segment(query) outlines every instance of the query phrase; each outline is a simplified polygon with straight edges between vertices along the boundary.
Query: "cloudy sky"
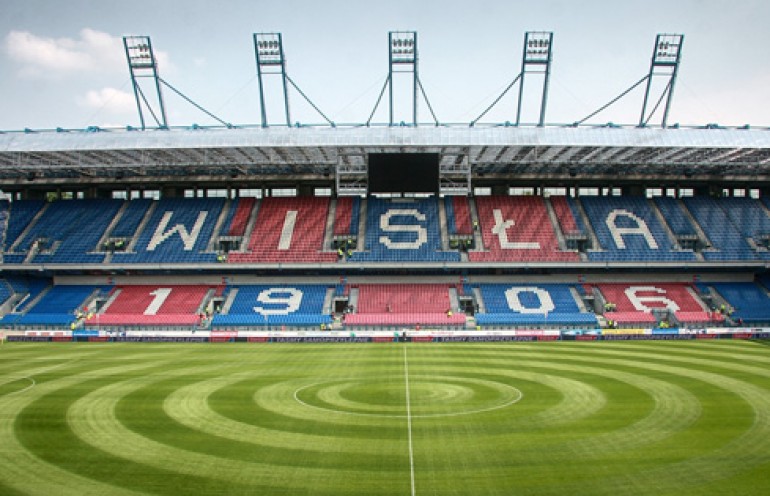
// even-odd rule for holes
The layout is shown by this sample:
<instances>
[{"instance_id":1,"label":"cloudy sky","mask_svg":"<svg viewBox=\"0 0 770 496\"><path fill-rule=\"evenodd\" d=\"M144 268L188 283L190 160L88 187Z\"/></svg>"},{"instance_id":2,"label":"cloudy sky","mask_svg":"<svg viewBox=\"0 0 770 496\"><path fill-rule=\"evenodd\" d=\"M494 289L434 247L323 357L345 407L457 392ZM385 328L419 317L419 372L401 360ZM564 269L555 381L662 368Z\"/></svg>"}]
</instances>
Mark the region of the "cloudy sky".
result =
<instances>
[{"instance_id":1,"label":"cloudy sky","mask_svg":"<svg viewBox=\"0 0 770 496\"><path fill-rule=\"evenodd\" d=\"M387 75L387 31L407 30L419 32L419 77L441 123L466 123L476 118L519 73L525 31L554 31L554 56L547 114L548 123L570 123L584 118L647 74L656 33L682 33L686 38L669 123L768 126L770 119L770 4L767 0L424 0L269 0L129 0L2 0L0 19L0 130L71 128L138 125L139 121L122 43L122 35L150 35L158 57L161 77L218 117L235 124L255 124L261 121L252 32L282 32L290 78L336 123L366 122ZM644 92L642 86L588 123L638 123ZM164 96L171 126L217 123L166 89ZM292 121L308 124L324 122L296 91L290 90ZM536 122L541 79L527 75L523 121ZM517 86L481 122L515 121ZM278 77L266 79L269 122L283 124ZM407 81L403 74L394 81L397 97L396 120L410 120ZM381 105L373 121L387 122L387 106ZM431 121L426 105L420 100L420 121Z\"/></svg>"}]
</instances>

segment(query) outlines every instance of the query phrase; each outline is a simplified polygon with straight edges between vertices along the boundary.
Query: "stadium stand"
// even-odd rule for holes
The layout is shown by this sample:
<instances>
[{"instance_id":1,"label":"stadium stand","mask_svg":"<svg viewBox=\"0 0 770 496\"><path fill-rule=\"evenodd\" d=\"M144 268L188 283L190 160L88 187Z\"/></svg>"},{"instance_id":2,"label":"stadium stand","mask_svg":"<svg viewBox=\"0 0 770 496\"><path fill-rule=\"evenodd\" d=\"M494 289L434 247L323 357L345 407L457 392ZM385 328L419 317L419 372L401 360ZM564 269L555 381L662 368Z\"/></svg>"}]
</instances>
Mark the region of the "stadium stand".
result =
<instances>
[{"instance_id":1,"label":"stadium stand","mask_svg":"<svg viewBox=\"0 0 770 496\"><path fill-rule=\"evenodd\" d=\"M469 260L476 262L503 261L578 261L578 255L573 252L560 251L558 241L545 204L542 197L526 196L504 197L500 195L490 197L477 197L476 202L485 251L469 251Z\"/></svg>"},{"instance_id":2,"label":"stadium stand","mask_svg":"<svg viewBox=\"0 0 770 496\"><path fill-rule=\"evenodd\" d=\"M365 325L406 325L461 326L466 323L465 313L456 312L451 305L448 285L442 284L362 284L357 287L358 291L358 302L356 311L345 315L344 321L346 325L360 326Z\"/></svg>"},{"instance_id":3,"label":"stadium stand","mask_svg":"<svg viewBox=\"0 0 770 496\"><path fill-rule=\"evenodd\" d=\"M98 245L99 240L122 205L120 200L77 200L59 201L49 207L25 235L17 241L18 248L28 253L39 239L47 239L47 247L52 253L46 253L46 248L41 248L31 261L37 263L97 263L103 261L105 253L92 253L101 249Z\"/></svg>"},{"instance_id":4,"label":"stadium stand","mask_svg":"<svg viewBox=\"0 0 770 496\"><path fill-rule=\"evenodd\" d=\"M673 324L677 322L686 323L705 323L717 321L721 321L721 317L712 314L702 302L698 300L695 290L691 284L681 283L640 283L636 284L622 283L603 283L595 285L602 294L605 302L609 305L610 310L604 313L605 318L621 324L632 324L655 323L661 321L665 321Z\"/></svg>"},{"instance_id":5,"label":"stadium stand","mask_svg":"<svg viewBox=\"0 0 770 496\"><path fill-rule=\"evenodd\" d=\"M750 245L755 247L754 256L766 260L770 259L770 252L768 252L766 247L758 247L762 242L763 238L767 239L770 238L770 214L764 204L757 199L745 198L723 198L717 203L725 212L744 238Z\"/></svg>"},{"instance_id":6,"label":"stadium stand","mask_svg":"<svg viewBox=\"0 0 770 496\"><path fill-rule=\"evenodd\" d=\"M675 235L686 236L697 236L697 232L686 214L684 206L680 200L669 197L655 197L653 201L662 214L671 230Z\"/></svg>"},{"instance_id":7,"label":"stadium stand","mask_svg":"<svg viewBox=\"0 0 770 496\"><path fill-rule=\"evenodd\" d=\"M369 198L367 202L367 217L365 241L363 248L359 242L358 250L353 253L349 260L357 262L443 262L461 261L458 251L445 251L442 247L441 227L439 221L438 202L435 198L421 199L391 199Z\"/></svg>"},{"instance_id":8,"label":"stadium stand","mask_svg":"<svg viewBox=\"0 0 770 496\"><path fill-rule=\"evenodd\" d=\"M689 197L683 200L661 197L650 200L639 197L562 197L517 196L479 197L473 200L460 195L441 199L385 199L373 197L367 200L366 234L348 260L359 262L461 262L460 250L449 242L449 236L472 236L471 201L477 205L482 246L467 253L471 262L580 262L580 256L573 245L560 247L558 235L586 237L593 232L599 245L587 251L588 262L686 262L699 260L732 261L770 260L770 211L764 202L748 198ZM204 263L217 261L217 238L224 236L249 238L228 254L231 263L333 262L338 261L326 233L331 202L328 197L268 198L264 199L184 198L157 200L113 200L19 201L0 204L0 234L3 244L3 264L40 263ZM329 235L335 237L357 236L362 205L360 197L342 197L336 200ZM706 247L697 254L691 249L680 249L678 241L683 236ZM121 250L110 247L102 242L121 239ZM590 231L584 224L578 201L590 222ZM556 227L548 210L548 202L552 206Z\"/></svg>"},{"instance_id":9,"label":"stadium stand","mask_svg":"<svg viewBox=\"0 0 770 496\"><path fill-rule=\"evenodd\" d=\"M512 325L516 326L537 325L595 326L597 322L595 314L581 310L572 291L573 286L566 284L534 284L530 285L516 284L496 284L481 284L477 286L481 295L483 307L487 311L475 314L476 322L481 325Z\"/></svg>"},{"instance_id":10,"label":"stadium stand","mask_svg":"<svg viewBox=\"0 0 770 496\"><path fill-rule=\"evenodd\" d=\"M241 285L228 287L224 292L225 299L232 298L232 303L225 312L213 316L212 323L213 328L221 328L243 326L316 326L332 323L331 314L322 312L329 287L321 285Z\"/></svg>"},{"instance_id":11,"label":"stadium stand","mask_svg":"<svg viewBox=\"0 0 770 496\"><path fill-rule=\"evenodd\" d=\"M140 224L153 202L152 200L144 199L136 199L127 202L127 204L114 227L108 235L112 237L130 238L135 235Z\"/></svg>"},{"instance_id":12,"label":"stadium stand","mask_svg":"<svg viewBox=\"0 0 770 496\"><path fill-rule=\"evenodd\" d=\"M642 197L582 197L580 201L589 219L600 244L599 250L588 252L590 261L677 261L696 260L693 251L676 251L674 241L669 236L655 214L649 200Z\"/></svg>"},{"instance_id":13,"label":"stadium stand","mask_svg":"<svg viewBox=\"0 0 770 496\"><path fill-rule=\"evenodd\" d=\"M720 205L721 199L701 196L684 198L684 203L710 241L713 249L704 250L703 255L706 260L728 261L751 260L756 258L755 253Z\"/></svg>"},{"instance_id":14,"label":"stadium stand","mask_svg":"<svg viewBox=\"0 0 770 496\"><path fill-rule=\"evenodd\" d=\"M447 223L449 234L464 235L472 235L473 233L469 201L468 197L464 196L449 196L444 198L445 207L447 214Z\"/></svg>"},{"instance_id":15,"label":"stadium stand","mask_svg":"<svg viewBox=\"0 0 770 496\"><path fill-rule=\"evenodd\" d=\"M583 235L585 232L582 226L582 222L579 224L573 209L569 202L567 197L563 196L551 196L549 199L552 205L562 231L566 235Z\"/></svg>"},{"instance_id":16,"label":"stadium stand","mask_svg":"<svg viewBox=\"0 0 770 496\"><path fill-rule=\"evenodd\" d=\"M360 205L360 197L339 197L336 202L334 229L334 235L339 236L352 235L357 234Z\"/></svg>"},{"instance_id":17,"label":"stadium stand","mask_svg":"<svg viewBox=\"0 0 770 496\"><path fill-rule=\"evenodd\" d=\"M204 298L211 292L215 292L216 288L205 285L170 285L166 286L148 285L123 285L114 287L109 298L98 315L96 323L103 325L192 325L199 323L201 319L199 311L204 303Z\"/></svg>"},{"instance_id":18,"label":"stadium stand","mask_svg":"<svg viewBox=\"0 0 770 496\"><path fill-rule=\"evenodd\" d=\"M22 325L47 325L68 326L76 319L75 314L76 310L96 291L104 288L91 285L53 285L33 303L25 306L23 314L14 316L9 314L13 322L2 321Z\"/></svg>"},{"instance_id":19,"label":"stadium stand","mask_svg":"<svg viewBox=\"0 0 770 496\"><path fill-rule=\"evenodd\" d=\"M768 290L754 283L742 282L744 283L714 283L710 284L717 292L721 297L725 299L732 308L732 319L738 323L753 324L766 324L770 323L770 297L768 294Z\"/></svg>"},{"instance_id":20,"label":"stadium stand","mask_svg":"<svg viewBox=\"0 0 770 496\"><path fill-rule=\"evenodd\" d=\"M0 306L7 301L13 296L14 292L12 286L4 279L0 279Z\"/></svg>"},{"instance_id":21,"label":"stadium stand","mask_svg":"<svg viewBox=\"0 0 770 496\"><path fill-rule=\"evenodd\" d=\"M48 205L45 202L37 200L21 200L12 202L8 209L9 216L6 229L3 234L3 250L4 252L3 263L22 263L26 257L26 253L16 253L15 246L16 241L42 209Z\"/></svg>"},{"instance_id":22,"label":"stadium stand","mask_svg":"<svg viewBox=\"0 0 770 496\"><path fill-rule=\"evenodd\" d=\"M336 253L322 251L329 208L329 199L320 197L303 197L281 198L264 198L260 203L256 225L250 237L247 248L243 252L235 251L229 254L228 261L232 263L320 262L331 262L336 260Z\"/></svg>"},{"instance_id":23,"label":"stadium stand","mask_svg":"<svg viewBox=\"0 0 770 496\"><path fill-rule=\"evenodd\" d=\"M229 217L225 223L225 233L229 236L244 236L250 216L253 209L256 204L256 198L239 198L234 200L229 211Z\"/></svg>"},{"instance_id":24,"label":"stadium stand","mask_svg":"<svg viewBox=\"0 0 770 496\"><path fill-rule=\"evenodd\" d=\"M160 262L183 263L216 262L216 253L206 251L213 235L214 228L224 205L224 199L218 198L196 199L184 199L176 198L158 200L148 221L137 235L134 249L123 252L116 252L113 259L114 263L156 263Z\"/></svg>"}]
</instances>

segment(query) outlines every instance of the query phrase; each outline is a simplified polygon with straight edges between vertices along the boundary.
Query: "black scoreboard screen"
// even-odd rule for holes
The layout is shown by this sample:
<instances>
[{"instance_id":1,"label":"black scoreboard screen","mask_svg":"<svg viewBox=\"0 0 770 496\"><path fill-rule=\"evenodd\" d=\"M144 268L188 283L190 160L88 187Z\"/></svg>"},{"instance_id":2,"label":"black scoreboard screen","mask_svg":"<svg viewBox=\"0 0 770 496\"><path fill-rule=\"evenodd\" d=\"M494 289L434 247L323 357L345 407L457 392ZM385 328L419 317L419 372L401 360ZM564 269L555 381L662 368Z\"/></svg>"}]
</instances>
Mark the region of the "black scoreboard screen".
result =
<instances>
[{"instance_id":1,"label":"black scoreboard screen","mask_svg":"<svg viewBox=\"0 0 770 496\"><path fill-rule=\"evenodd\" d=\"M439 178L439 154L435 153L370 153L368 157L368 179L369 191L373 193L437 193Z\"/></svg>"}]
</instances>

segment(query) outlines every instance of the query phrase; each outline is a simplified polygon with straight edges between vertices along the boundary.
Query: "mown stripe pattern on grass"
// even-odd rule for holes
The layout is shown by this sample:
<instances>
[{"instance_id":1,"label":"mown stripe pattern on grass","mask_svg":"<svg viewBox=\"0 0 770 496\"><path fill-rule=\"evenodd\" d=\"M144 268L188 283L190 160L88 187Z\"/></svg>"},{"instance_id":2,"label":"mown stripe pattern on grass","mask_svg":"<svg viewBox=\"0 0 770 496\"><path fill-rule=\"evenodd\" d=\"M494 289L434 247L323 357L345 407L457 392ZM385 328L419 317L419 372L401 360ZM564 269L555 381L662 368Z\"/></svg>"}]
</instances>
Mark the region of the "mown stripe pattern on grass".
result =
<instances>
[{"instance_id":1,"label":"mown stripe pattern on grass","mask_svg":"<svg viewBox=\"0 0 770 496\"><path fill-rule=\"evenodd\" d=\"M770 494L770 347L743 341L697 342L313 345L16 344L0 348L0 494L64 495L215 494L529 495L552 494L639 495Z\"/></svg>"}]
</instances>

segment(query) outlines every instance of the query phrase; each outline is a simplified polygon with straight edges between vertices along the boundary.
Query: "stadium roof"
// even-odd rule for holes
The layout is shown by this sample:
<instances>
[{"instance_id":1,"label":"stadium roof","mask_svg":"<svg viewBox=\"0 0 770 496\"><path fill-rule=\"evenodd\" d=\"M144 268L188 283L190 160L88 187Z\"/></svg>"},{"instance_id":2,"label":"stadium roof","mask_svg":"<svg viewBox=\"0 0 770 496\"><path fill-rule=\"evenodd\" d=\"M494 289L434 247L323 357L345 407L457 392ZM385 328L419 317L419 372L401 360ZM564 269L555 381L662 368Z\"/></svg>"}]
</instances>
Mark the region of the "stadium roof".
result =
<instances>
[{"instance_id":1,"label":"stadium roof","mask_svg":"<svg viewBox=\"0 0 770 496\"><path fill-rule=\"evenodd\" d=\"M337 165L364 165L368 153L384 152L439 153L442 168L469 164L474 175L485 174L530 177L621 177L653 179L657 177L700 176L728 180L746 180L770 183L770 130L711 126L703 128L633 128L609 125L594 127L466 127L386 127L288 128L284 127L184 128L144 130L103 129L9 132L0 134L0 185L8 185L33 179L84 182L137 178L164 180L183 177L209 179L258 176L307 179L332 173Z\"/></svg>"}]
</instances>

